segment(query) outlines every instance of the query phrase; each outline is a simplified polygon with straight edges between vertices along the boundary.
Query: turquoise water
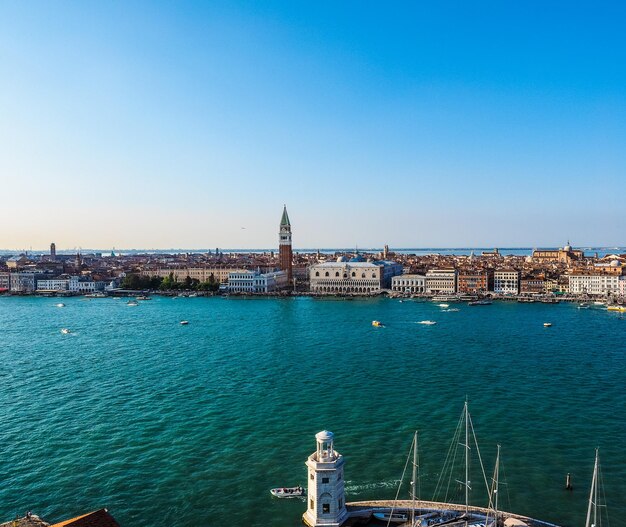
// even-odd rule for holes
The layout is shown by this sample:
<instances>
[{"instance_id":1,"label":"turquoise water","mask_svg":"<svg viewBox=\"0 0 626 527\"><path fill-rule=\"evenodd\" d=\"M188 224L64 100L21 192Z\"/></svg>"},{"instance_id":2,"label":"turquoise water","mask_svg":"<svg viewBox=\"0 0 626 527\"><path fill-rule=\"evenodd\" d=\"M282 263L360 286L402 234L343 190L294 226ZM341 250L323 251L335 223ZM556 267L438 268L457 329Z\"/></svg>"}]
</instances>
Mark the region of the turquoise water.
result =
<instances>
[{"instance_id":1,"label":"turquoise water","mask_svg":"<svg viewBox=\"0 0 626 527\"><path fill-rule=\"evenodd\" d=\"M124 526L298 526L305 502L270 498L270 487L306 483L305 458L314 448L314 434L325 427L336 434L335 447L345 456L348 500L393 499L415 428L420 430L422 496L430 498L467 395L484 460L491 472L497 443L502 444L501 507L567 525L583 525L595 446L599 445L609 514L615 526L626 513L626 389L626 317L599 309L577 310L576 306L504 303L481 307L458 306L459 312L445 312L433 303L376 299L346 301L309 299L157 298L133 308L116 299L64 299L65 308L55 308L58 299L0 297L0 520L29 509L55 521L106 505ZM573 473L574 492L563 491L565 473ZM385 329L372 328L373 318L387 323ZM433 326L415 324L425 318L439 322ZM74 331L69 336L59 333L64 326Z\"/></svg>"}]
</instances>

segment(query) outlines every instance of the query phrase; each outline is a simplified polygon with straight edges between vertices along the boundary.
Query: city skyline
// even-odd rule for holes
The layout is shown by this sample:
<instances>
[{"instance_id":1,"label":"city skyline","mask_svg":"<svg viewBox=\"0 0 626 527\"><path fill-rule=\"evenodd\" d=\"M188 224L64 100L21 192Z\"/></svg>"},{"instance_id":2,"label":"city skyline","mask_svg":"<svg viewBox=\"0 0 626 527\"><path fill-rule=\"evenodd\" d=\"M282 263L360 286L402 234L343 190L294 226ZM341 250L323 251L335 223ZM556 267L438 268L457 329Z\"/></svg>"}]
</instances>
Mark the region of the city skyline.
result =
<instances>
[{"instance_id":1,"label":"city skyline","mask_svg":"<svg viewBox=\"0 0 626 527\"><path fill-rule=\"evenodd\" d=\"M626 10L620 3L507 6L488 2L475 6L447 2L430 7L399 2L394 9L379 9L375 4L270 2L263 5L229 2L172 4L160 3L59 4L4 2L0 7L0 76L0 167L2 200L0 246L9 249L32 247L43 251L53 240L61 250L77 247L110 248L275 248L279 209L286 203L294 226L293 248L345 247L560 247L569 239L576 246L624 246L622 181L626 172L626 39L621 26Z\"/></svg>"}]
</instances>

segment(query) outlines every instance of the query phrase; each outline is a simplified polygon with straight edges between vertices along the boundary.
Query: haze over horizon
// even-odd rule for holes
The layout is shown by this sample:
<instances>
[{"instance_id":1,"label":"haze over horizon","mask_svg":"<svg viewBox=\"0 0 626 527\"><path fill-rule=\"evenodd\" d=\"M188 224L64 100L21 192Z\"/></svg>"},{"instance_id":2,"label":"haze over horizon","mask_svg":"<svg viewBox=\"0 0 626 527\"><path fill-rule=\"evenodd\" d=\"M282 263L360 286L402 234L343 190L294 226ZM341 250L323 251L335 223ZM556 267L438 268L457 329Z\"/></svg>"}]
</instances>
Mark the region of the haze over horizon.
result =
<instances>
[{"instance_id":1,"label":"haze over horizon","mask_svg":"<svg viewBox=\"0 0 626 527\"><path fill-rule=\"evenodd\" d=\"M110 2L58 3L5 1L0 6L0 225L0 248L47 247L52 240L60 248L277 248L278 222L285 202L293 225L293 248L340 247L554 247L570 242L577 247L626 245L623 227L626 163L626 34L623 30L626 8L622 2L527 4L441 2L434 5L357 3L235 2Z\"/></svg>"}]
</instances>

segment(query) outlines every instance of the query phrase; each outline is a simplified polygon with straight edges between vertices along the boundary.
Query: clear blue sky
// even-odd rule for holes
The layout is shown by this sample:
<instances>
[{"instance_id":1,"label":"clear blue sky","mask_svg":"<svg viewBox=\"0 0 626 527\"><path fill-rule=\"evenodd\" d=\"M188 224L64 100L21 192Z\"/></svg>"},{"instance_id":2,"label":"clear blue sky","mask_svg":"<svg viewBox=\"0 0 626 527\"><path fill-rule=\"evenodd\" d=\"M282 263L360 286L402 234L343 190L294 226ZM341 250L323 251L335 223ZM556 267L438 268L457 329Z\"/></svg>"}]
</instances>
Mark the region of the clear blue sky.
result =
<instances>
[{"instance_id":1,"label":"clear blue sky","mask_svg":"<svg viewBox=\"0 0 626 527\"><path fill-rule=\"evenodd\" d=\"M574 245L626 245L626 5L622 2L244 2L30 2L1 0L0 12L0 247L44 247L52 240L60 247L277 247L277 232L283 203L287 203L294 230L294 247L373 246L552 246L570 239Z\"/></svg>"}]
</instances>

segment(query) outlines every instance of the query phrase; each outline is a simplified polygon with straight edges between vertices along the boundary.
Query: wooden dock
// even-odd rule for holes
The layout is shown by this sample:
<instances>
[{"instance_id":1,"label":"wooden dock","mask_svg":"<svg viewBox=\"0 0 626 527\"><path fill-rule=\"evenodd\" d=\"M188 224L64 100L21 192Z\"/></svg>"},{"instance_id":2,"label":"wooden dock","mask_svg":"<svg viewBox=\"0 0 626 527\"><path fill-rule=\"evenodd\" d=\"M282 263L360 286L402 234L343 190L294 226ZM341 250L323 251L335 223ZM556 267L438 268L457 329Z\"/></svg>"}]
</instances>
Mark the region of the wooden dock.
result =
<instances>
[{"instance_id":1,"label":"wooden dock","mask_svg":"<svg viewBox=\"0 0 626 527\"><path fill-rule=\"evenodd\" d=\"M365 520L370 518L374 509L388 508L389 509L411 509L413 506L413 501L409 500L376 500L374 501L367 501L351 502L346 504L350 518ZM466 509L465 505L439 502L425 501L421 500L415 504L421 509L425 509L438 511L451 510L464 512ZM522 521L530 527L561 527L556 524L535 519L520 515L502 511L498 511L499 516L505 520L509 518L517 519ZM467 511L482 514L493 513L493 510L481 507L469 506Z\"/></svg>"}]
</instances>

